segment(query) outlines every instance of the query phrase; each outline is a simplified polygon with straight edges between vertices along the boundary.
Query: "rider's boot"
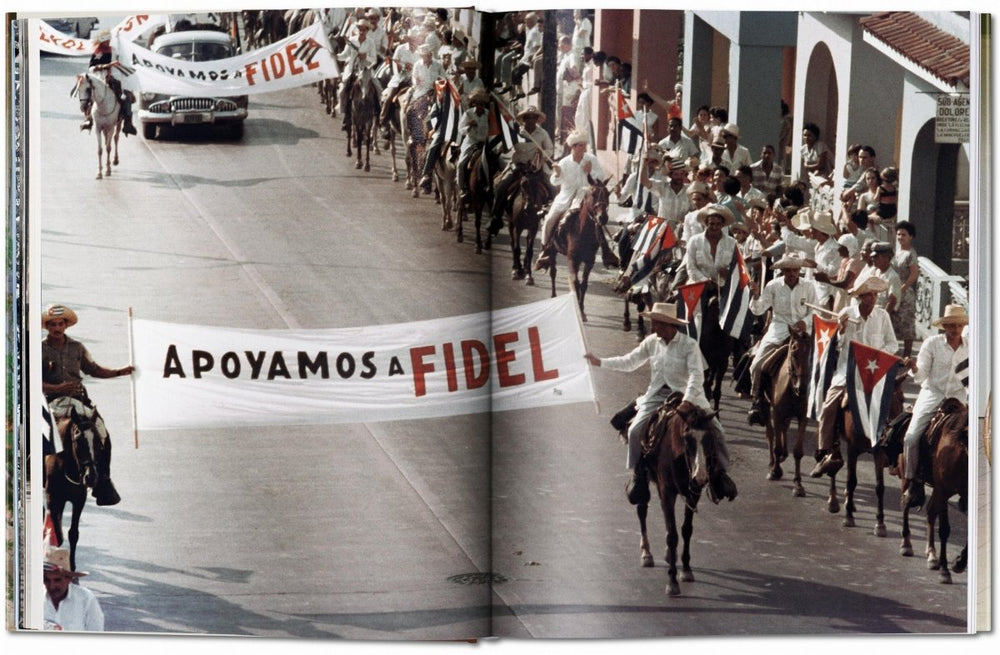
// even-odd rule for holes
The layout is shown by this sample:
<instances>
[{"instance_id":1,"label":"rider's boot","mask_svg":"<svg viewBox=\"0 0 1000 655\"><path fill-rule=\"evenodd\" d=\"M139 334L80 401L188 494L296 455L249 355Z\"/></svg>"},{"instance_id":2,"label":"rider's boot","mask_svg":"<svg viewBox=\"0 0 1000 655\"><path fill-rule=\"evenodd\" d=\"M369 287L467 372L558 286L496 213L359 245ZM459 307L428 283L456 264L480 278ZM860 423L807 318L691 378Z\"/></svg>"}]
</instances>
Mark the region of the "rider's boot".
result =
<instances>
[{"instance_id":1,"label":"rider's boot","mask_svg":"<svg viewBox=\"0 0 1000 655\"><path fill-rule=\"evenodd\" d=\"M904 509L908 508L915 509L922 507L926 499L923 481L919 479L907 478L903 484L904 489L901 499L901 507Z\"/></svg>"},{"instance_id":2,"label":"rider's boot","mask_svg":"<svg viewBox=\"0 0 1000 655\"><path fill-rule=\"evenodd\" d=\"M605 267L612 268L618 268L621 263L618 257L611 248L607 241L602 229L598 228L598 234L602 255L602 262Z\"/></svg>"},{"instance_id":3,"label":"rider's boot","mask_svg":"<svg viewBox=\"0 0 1000 655\"><path fill-rule=\"evenodd\" d=\"M836 444L829 452L823 453L821 457L810 473L811 477L818 478L825 474L830 475L832 478L843 466L844 462L840 451L839 444Z\"/></svg>"},{"instance_id":4,"label":"rider's boot","mask_svg":"<svg viewBox=\"0 0 1000 655\"><path fill-rule=\"evenodd\" d=\"M751 425L758 425L762 427L766 425L766 412L762 398L758 395L755 394L750 411L748 413L748 423Z\"/></svg>"},{"instance_id":5,"label":"rider's boot","mask_svg":"<svg viewBox=\"0 0 1000 655\"><path fill-rule=\"evenodd\" d=\"M555 254L550 244L542 244L541 249L541 253L537 259L535 265L535 270L546 270L551 266L554 255Z\"/></svg>"},{"instance_id":6,"label":"rider's boot","mask_svg":"<svg viewBox=\"0 0 1000 655\"><path fill-rule=\"evenodd\" d=\"M123 132L127 135L137 135L137 131L133 124L131 116L124 119Z\"/></svg>"},{"instance_id":7,"label":"rider's boot","mask_svg":"<svg viewBox=\"0 0 1000 655\"><path fill-rule=\"evenodd\" d=\"M647 503L650 499L650 494L647 474L644 466L640 464L631 473L629 478L626 483L625 488L627 498L630 504L637 505Z\"/></svg>"},{"instance_id":8,"label":"rider's boot","mask_svg":"<svg viewBox=\"0 0 1000 655\"><path fill-rule=\"evenodd\" d=\"M81 123L80 128L81 131L91 131L93 124L92 118L88 117Z\"/></svg>"},{"instance_id":9,"label":"rider's boot","mask_svg":"<svg viewBox=\"0 0 1000 655\"><path fill-rule=\"evenodd\" d=\"M110 477L111 444L110 439L106 439L102 444L103 456L99 457L98 468L98 478L92 493L98 506L109 506L118 504L121 499Z\"/></svg>"}]
</instances>

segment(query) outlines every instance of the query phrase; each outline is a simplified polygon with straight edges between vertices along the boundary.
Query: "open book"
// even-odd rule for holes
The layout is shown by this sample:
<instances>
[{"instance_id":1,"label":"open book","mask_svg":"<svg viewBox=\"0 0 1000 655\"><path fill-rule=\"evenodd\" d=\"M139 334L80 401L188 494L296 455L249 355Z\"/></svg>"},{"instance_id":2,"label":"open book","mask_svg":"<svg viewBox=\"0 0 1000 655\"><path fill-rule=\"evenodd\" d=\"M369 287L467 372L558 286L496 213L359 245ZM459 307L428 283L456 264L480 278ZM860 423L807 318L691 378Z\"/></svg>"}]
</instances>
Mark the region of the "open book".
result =
<instances>
[{"instance_id":1,"label":"open book","mask_svg":"<svg viewBox=\"0 0 1000 655\"><path fill-rule=\"evenodd\" d=\"M990 629L989 261L984 120L983 17L975 12L863 13L600 9L503 12L405 7L363 15L349 11L96 14L75 7L73 20L18 12L8 45L12 236L10 354L13 565L11 630L61 629L46 618L45 553L48 543L42 454L63 444L44 416L69 412L55 408L42 312L62 305L60 328L110 374L84 376L90 409L97 408L115 449L110 471L121 502L98 505L87 495L74 556L81 584L100 603L104 632L397 640L969 633ZM968 494L948 502L948 565L967 547L967 566L946 584L925 564L926 512L909 512L913 557L902 558L899 479L885 475L885 537L876 536L876 480L872 454L860 455L852 507L843 500L848 476L810 478L818 424L809 419L802 444L789 437L782 477L761 427L747 425L748 402L733 390L731 361L718 407L738 496L714 504L706 487L693 519L689 558L695 581L681 577L679 596L666 594L665 521L653 486L648 532L656 565L641 566L637 514L625 496L625 449L607 420L648 388L648 367L628 374L588 365L585 352L609 359L636 348L636 325L623 332L622 312L636 311L616 289L660 292L648 275L684 261L689 194L671 191L669 174L682 168L686 187L712 153L713 126L696 120L701 106L729 108L718 130L739 144L722 154L733 165L771 149L781 189L801 180L807 214L832 213L839 232L865 230L895 244L897 218L914 224L919 277L911 283L914 359L949 305L968 313ZM540 146L524 127L531 113L554 145L534 162L548 174L580 143L594 163L587 170L607 194L605 239L634 224L643 240L620 266L597 264L570 284L565 254L556 255L554 276L535 271L528 244L543 234L490 233L490 195L524 146ZM412 81L402 121L352 127L372 106L328 82L368 79L383 101ZM744 191L705 190L757 230L790 205L764 173L759 214ZM483 140L494 155L455 180L465 150L442 154L438 179L420 179L436 140ZM675 112L696 152L669 156L658 183L629 182L657 141L668 154L683 141L667 131ZM895 168L895 186L851 187L864 174L845 155L854 142L877 152L878 171ZM765 259L740 248L720 287L748 295ZM114 118L110 153L102 151L102 102L118 105L130 94L135 135L126 136ZM661 188L659 222L643 224L639 189ZM906 406L914 404L920 387L910 377L901 383ZM477 115L473 80L484 80L487 100ZM705 330L696 300L685 308L691 324ZM872 225L848 225L858 207ZM864 415L880 428L889 418L873 410ZM594 65L590 50L607 54L609 65ZM683 521L684 491L672 511Z\"/></svg>"}]
</instances>

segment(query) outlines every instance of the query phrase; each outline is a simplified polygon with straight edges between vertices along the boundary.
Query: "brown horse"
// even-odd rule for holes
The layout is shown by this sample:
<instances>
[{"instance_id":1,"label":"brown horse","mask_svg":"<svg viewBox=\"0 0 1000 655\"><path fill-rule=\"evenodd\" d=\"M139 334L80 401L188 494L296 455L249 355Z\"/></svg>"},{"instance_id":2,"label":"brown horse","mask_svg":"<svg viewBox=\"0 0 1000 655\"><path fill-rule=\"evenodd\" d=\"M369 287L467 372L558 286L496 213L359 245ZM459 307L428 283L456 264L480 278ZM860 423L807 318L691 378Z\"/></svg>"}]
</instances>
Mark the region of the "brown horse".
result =
<instances>
[{"instance_id":1,"label":"brown horse","mask_svg":"<svg viewBox=\"0 0 1000 655\"><path fill-rule=\"evenodd\" d=\"M571 211L553 236L553 244L557 252L566 256L569 269L570 285L577 297L582 321L587 322L584 304L590 273L596 261L596 255L600 247L600 233L607 221L607 211L610 195L606 185L608 180L602 181L591 180L591 184L578 210ZM549 267L551 283L551 297L556 297L556 258L552 257Z\"/></svg>"},{"instance_id":2,"label":"brown horse","mask_svg":"<svg viewBox=\"0 0 1000 655\"><path fill-rule=\"evenodd\" d=\"M530 265L533 256L534 240L539 226L543 208L552 198L551 191L544 174L541 170L523 170L508 201L509 217L507 225L510 238L513 261L511 277L515 280L525 279L528 286L535 285ZM521 233L525 233L525 246L523 259L521 247Z\"/></svg>"},{"instance_id":3,"label":"brown horse","mask_svg":"<svg viewBox=\"0 0 1000 655\"><path fill-rule=\"evenodd\" d=\"M715 456L714 445L719 438L714 418L717 413L710 413L685 403L677 404L677 394L666 401L649 423L643 445L645 454L643 461L649 479L657 488L667 531L665 559L668 565L668 580L665 593L672 596L681 594L677 576L677 550L679 535L674 510L676 499L681 496L685 503L683 523L680 532L683 542L681 554L681 581L694 582L694 576L690 564L690 543L693 532L693 518L707 476L704 472L713 468L709 459ZM654 561L650 549L646 523L650 494L647 486L639 491L637 513L641 529L640 547L641 567L653 567ZM696 467L696 459L701 445L704 465Z\"/></svg>"},{"instance_id":4,"label":"brown horse","mask_svg":"<svg viewBox=\"0 0 1000 655\"><path fill-rule=\"evenodd\" d=\"M349 93L349 99L351 110L351 117L350 130L347 140L347 150L346 154L349 158L352 153L352 140L354 141L356 156L355 169L363 169L367 172L371 170L370 159L370 153L373 139L375 123L380 111L380 100L371 69L362 66L356 75ZM362 143L365 148L364 164L362 162Z\"/></svg>"},{"instance_id":5,"label":"brown horse","mask_svg":"<svg viewBox=\"0 0 1000 655\"><path fill-rule=\"evenodd\" d=\"M810 372L809 367L813 339L807 332L797 335L793 334L787 345L782 347L784 353L774 355L776 359L770 369L773 373L762 371L769 379L762 379L764 398L769 406L768 417L765 430L770 452L770 467L767 480L780 480L783 475L781 464L788 456L788 434L793 418L798 422L793 453L795 464L793 483L793 495L797 497L806 496L801 483L801 464L804 436L807 424L808 390Z\"/></svg>"},{"instance_id":6,"label":"brown horse","mask_svg":"<svg viewBox=\"0 0 1000 655\"><path fill-rule=\"evenodd\" d=\"M62 519L66 503L71 505L71 522L68 532L71 570L76 570L76 549L79 538L79 523L87 498L87 490L94 487L98 480L97 460L102 454L98 452L100 442L92 420L73 409L69 418L58 420L57 426L64 447L61 452L44 456L43 473L46 509L51 517L53 529L59 546L63 543Z\"/></svg>"},{"instance_id":7,"label":"brown horse","mask_svg":"<svg viewBox=\"0 0 1000 655\"><path fill-rule=\"evenodd\" d=\"M868 439L857 431L850 409L845 403L838 412L836 426L837 433L844 437L847 456L847 479L844 498L845 514L843 527L852 527L856 525L854 516L856 509L854 501L855 491L858 483L857 470L858 457L869 451ZM873 457L876 481L875 487L877 502L876 523L873 534L880 537L885 537L887 533L884 518L885 469L891 466L891 459L885 449L877 446L870 449ZM889 424L903 411L903 382L907 375L907 368L896 376L894 392L890 402L888 417ZM830 479L830 486L828 500L828 509L830 513L839 513L839 505L836 487L836 478L835 473Z\"/></svg>"},{"instance_id":8,"label":"brown horse","mask_svg":"<svg viewBox=\"0 0 1000 655\"><path fill-rule=\"evenodd\" d=\"M720 324L720 291L716 282L708 281L705 286L701 299L702 322L698 337L699 345L707 368L704 379L704 390L707 398L715 410L719 410L723 379L727 369L732 340Z\"/></svg>"},{"instance_id":9,"label":"brown horse","mask_svg":"<svg viewBox=\"0 0 1000 655\"><path fill-rule=\"evenodd\" d=\"M469 198L467 202L459 201L458 206L457 242L462 243L464 239L463 225L471 209L475 218L474 222L475 230L476 254L480 254L492 244L488 234L485 245L482 238L482 218L484 210L490 207L492 200L492 196L489 186L490 180L483 167L482 157L484 156L484 150L482 146L478 146L476 151L467 160L468 171L466 177L469 193Z\"/></svg>"},{"instance_id":10,"label":"brown horse","mask_svg":"<svg viewBox=\"0 0 1000 655\"><path fill-rule=\"evenodd\" d=\"M959 508L966 508L968 492L968 407L956 398L949 398L942 403L921 439L921 459L929 462L929 475L918 475L913 484L922 484L921 479L928 481L932 486L932 493L926 507L927 515L927 542L925 551L929 570L939 570L940 583L951 584L951 579L947 559L947 542L950 535L950 526L947 503L952 496L959 495ZM903 506L903 535L900 551L903 556L913 556L909 526L909 506ZM934 524L938 522L938 535L940 539L940 554L935 550ZM957 571L964 570L964 551L956 563Z\"/></svg>"},{"instance_id":11,"label":"brown horse","mask_svg":"<svg viewBox=\"0 0 1000 655\"><path fill-rule=\"evenodd\" d=\"M439 201L442 207L442 231L450 231L456 225L453 217L458 204L458 194L455 173L456 166L451 156L451 150L453 146L449 144L444 147L441 154L434 167L434 176L439 197Z\"/></svg>"}]
</instances>

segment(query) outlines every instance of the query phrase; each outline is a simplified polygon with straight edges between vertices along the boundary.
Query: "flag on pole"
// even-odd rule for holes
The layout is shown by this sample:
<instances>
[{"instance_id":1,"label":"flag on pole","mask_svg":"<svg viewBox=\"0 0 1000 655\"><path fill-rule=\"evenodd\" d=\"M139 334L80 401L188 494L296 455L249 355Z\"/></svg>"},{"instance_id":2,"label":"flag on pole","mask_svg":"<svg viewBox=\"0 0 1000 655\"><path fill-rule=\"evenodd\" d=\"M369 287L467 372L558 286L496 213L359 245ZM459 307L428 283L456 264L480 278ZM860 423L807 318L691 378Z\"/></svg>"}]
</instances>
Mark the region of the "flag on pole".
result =
<instances>
[{"instance_id":1,"label":"flag on pole","mask_svg":"<svg viewBox=\"0 0 1000 655\"><path fill-rule=\"evenodd\" d=\"M821 413L825 398L837 366L838 356L837 352L839 323L837 319L827 320L814 313L813 318L813 328L814 342L812 358L813 365L810 379L808 411L808 417L817 421Z\"/></svg>"},{"instance_id":2,"label":"flag on pole","mask_svg":"<svg viewBox=\"0 0 1000 655\"><path fill-rule=\"evenodd\" d=\"M963 387L968 388L969 380L969 359L967 358L957 364L955 368L955 372Z\"/></svg>"},{"instance_id":3,"label":"flag on pole","mask_svg":"<svg viewBox=\"0 0 1000 655\"><path fill-rule=\"evenodd\" d=\"M632 111L620 89L616 89L617 101L617 114L619 130L620 135L619 140L620 147L626 150L630 155L634 155L643 145L643 127Z\"/></svg>"},{"instance_id":4,"label":"flag on pole","mask_svg":"<svg viewBox=\"0 0 1000 655\"><path fill-rule=\"evenodd\" d=\"M902 364L902 359L889 353L869 347L851 340L848 351L847 378L847 394L850 407L857 431L861 432L870 439L872 443L876 442L887 420L890 403L896 384L895 377Z\"/></svg>"},{"instance_id":5,"label":"flag on pole","mask_svg":"<svg viewBox=\"0 0 1000 655\"><path fill-rule=\"evenodd\" d=\"M437 107L435 113L437 120L435 128L442 131L443 143L450 143L459 141L459 129L461 117L461 98L454 86L447 80L437 80L435 84Z\"/></svg>"},{"instance_id":6,"label":"flag on pole","mask_svg":"<svg viewBox=\"0 0 1000 655\"><path fill-rule=\"evenodd\" d=\"M503 152L510 151L519 140L516 126L512 124L514 120L499 101L495 100L490 104L489 114L488 149L492 150L500 145Z\"/></svg>"},{"instance_id":7,"label":"flag on pole","mask_svg":"<svg viewBox=\"0 0 1000 655\"><path fill-rule=\"evenodd\" d=\"M677 242L674 232L665 218L649 215L634 239L633 252L628 269L629 278L632 285L642 284L651 274L661 254L668 252Z\"/></svg>"},{"instance_id":8,"label":"flag on pole","mask_svg":"<svg viewBox=\"0 0 1000 655\"><path fill-rule=\"evenodd\" d=\"M46 511L43 524L43 544L47 546L55 547L59 545L58 538L55 532L54 526L51 515L48 511Z\"/></svg>"},{"instance_id":9,"label":"flag on pole","mask_svg":"<svg viewBox=\"0 0 1000 655\"><path fill-rule=\"evenodd\" d=\"M688 325L681 329L694 339L698 339L698 327L695 320L700 320L701 312L696 311L700 303L706 282L701 282L684 285L677 288L681 301L677 306L678 317L688 321Z\"/></svg>"},{"instance_id":10,"label":"flag on pole","mask_svg":"<svg viewBox=\"0 0 1000 655\"><path fill-rule=\"evenodd\" d=\"M721 291L722 307L719 318L721 328L728 335L738 339L745 339L749 336L752 325L752 315L749 308L751 294L749 288L750 277L743 257L739 247L734 247L734 253L724 285Z\"/></svg>"}]
</instances>

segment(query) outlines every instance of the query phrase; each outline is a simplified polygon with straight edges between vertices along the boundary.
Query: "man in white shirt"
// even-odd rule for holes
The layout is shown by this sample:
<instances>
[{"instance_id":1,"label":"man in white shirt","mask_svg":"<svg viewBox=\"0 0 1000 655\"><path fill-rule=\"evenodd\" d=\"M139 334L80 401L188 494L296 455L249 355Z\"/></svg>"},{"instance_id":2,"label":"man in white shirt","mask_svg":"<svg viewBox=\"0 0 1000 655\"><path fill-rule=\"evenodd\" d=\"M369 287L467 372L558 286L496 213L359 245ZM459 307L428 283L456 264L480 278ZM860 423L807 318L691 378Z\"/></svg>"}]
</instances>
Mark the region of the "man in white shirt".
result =
<instances>
[{"instance_id":1,"label":"man in white shirt","mask_svg":"<svg viewBox=\"0 0 1000 655\"><path fill-rule=\"evenodd\" d=\"M44 604L44 629L62 631L104 631L104 616L99 603L93 593L76 582L80 577L89 575L85 572L71 570L69 549L65 547L49 547L45 554L43 576L46 593Z\"/></svg>"},{"instance_id":2,"label":"man in white shirt","mask_svg":"<svg viewBox=\"0 0 1000 655\"><path fill-rule=\"evenodd\" d=\"M733 123L727 123L722 128L720 133L725 143L725 148L722 153L721 158L721 162L729 171L734 172L742 166L752 166L753 162L749 150L745 147L737 143L740 135L739 127Z\"/></svg>"},{"instance_id":3,"label":"man in white shirt","mask_svg":"<svg viewBox=\"0 0 1000 655\"><path fill-rule=\"evenodd\" d=\"M377 44L369 35L371 24L365 19L356 22L357 36L349 39L341 52L337 55L338 59L346 61L342 74L342 83L340 91L340 108L344 117L343 130L348 132L351 120L350 113L350 96L353 84L357 74L363 68L376 65L378 57Z\"/></svg>"},{"instance_id":4,"label":"man in white shirt","mask_svg":"<svg viewBox=\"0 0 1000 655\"><path fill-rule=\"evenodd\" d=\"M809 263L794 254L787 254L771 267L776 271L782 271L782 275L769 281L762 291L752 279L749 284L753 297L750 303L750 310L757 316L763 315L769 308L772 312L768 330L761 339L750 367L752 407L748 415L749 424L766 425L762 394L761 374L766 365L770 355L780 348L792 336L811 332L811 318L813 311L807 304L816 304L815 287L801 279L801 269Z\"/></svg>"},{"instance_id":5,"label":"man in white shirt","mask_svg":"<svg viewBox=\"0 0 1000 655\"><path fill-rule=\"evenodd\" d=\"M848 349L852 340L875 349L894 354L899 348L888 313L876 304L876 295L887 287L886 283L878 277L870 276L858 281L850 291L850 295L857 299L857 303L843 308L837 315L840 323L837 347L837 365L825 397L819 421L817 463L811 472L812 477L820 477L824 474L835 475L843 465L843 458L840 450L839 435L836 431L837 416L842 406L846 392Z\"/></svg>"},{"instance_id":6,"label":"man in white shirt","mask_svg":"<svg viewBox=\"0 0 1000 655\"><path fill-rule=\"evenodd\" d=\"M931 323L934 327L944 328L944 334L935 335L923 341L915 363L911 363L912 378L921 387L913 406L912 417L904 439L905 466L903 488L903 506L918 507L922 505L925 496L922 480L914 480L917 471L920 441L937 409L945 399L954 398L968 404L968 389L963 382L962 369L967 371L969 363L969 342L962 332L969 322L969 316L961 305L947 305L942 316Z\"/></svg>"},{"instance_id":7,"label":"man in white shirt","mask_svg":"<svg viewBox=\"0 0 1000 655\"><path fill-rule=\"evenodd\" d=\"M471 106L463 115L459 127L461 137L460 152L456 168L457 180L460 192L460 199L463 203L469 201L468 176L468 164L476 149L486 142L488 134L489 120L487 109L489 102L489 96L483 89L473 94L469 100Z\"/></svg>"},{"instance_id":8,"label":"man in white shirt","mask_svg":"<svg viewBox=\"0 0 1000 655\"><path fill-rule=\"evenodd\" d=\"M516 118L520 125L518 132L518 140L514 145L509 163L500 174L500 178L495 187L492 217L488 230L492 235L496 235L503 226L503 215L507 211L515 185L524 175L548 175L546 166L551 160L554 153L554 145L548 132L541 126L548 117L536 107L530 106L518 114ZM551 188L547 199L551 197Z\"/></svg>"},{"instance_id":9,"label":"man in white shirt","mask_svg":"<svg viewBox=\"0 0 1000 655\"><path fill-rule=\"evenodd\" d=\"M836 288L828 284L838 278L841 259L838 250L839 245L835 238L837 230L830 212L809 212L804 209L809 225L806 238L796 234L786 225L781 228L782 239L787 247L807 253L807 261L811 261L815 266L813 281L816 286L818 305L831 308Z\"/></svg>"},{"instance_id":10,"label":"man in white shirt","mask_svg":"<svg viewBox=\"0 0 1000 655\"><path fill-rule=\"evenodd\" d=\"M519 87L525 73L533 67L536 58L541 54L543 42L543 35L538 14L534 12L530 12L524 17L525 33L525 40L523 54L512 74L512 83L513 87Z\"/></svg>"},{"instance_id":11,"label":"man in white shirt","mask_svg":"<svg viewBox=\"0 0 1000 655\"><path fill-rule=\"evenodd\" d=\"M778 186L782 184L783 180L784 171L782 167L774 162L774 147L771 145L763 145L761 153L761 159L751 165L751 169L753 178L753 186L761 191L766 195L774 193Z\"/></svg>"},{"instance_id":12,"label":"man in white shirt","mask_svg":"<svg viewBox=\"0 0 1000 655\"><path fill-rule=\"evenodd\" d=\"M686 163L692 157L697 158L700 153L699 147L688 137L682 133L682 123L680 118L675 117L668 120L668 134L664 139L660 140L658 144L672 160L679 160Z\"/></svg>"},{"instance_id":13,"label":"man in white shirt","mask_svg":"<svg viewBox=\"0 0 1000 655\"><path fill-rule=\"evenodd\" d=\"M591 365L630 373L649 361L650 381L647 391L635 401L637 412L628 428L628 451L626 465L631 472L628 488L629 501L637 504L632 492L643 489L648 490L644 471L641 465L641 444L649 421L670 394L675 391L683 391L683 401L704 410L710 409L703 386L705 364L698 343L686 334L678 331L678 327L687 325L687 321L677 318L675 304L655 303L652 309L641 314L650 319L652 333L627 355L601 359L589 352L584 356ZM718 470L708 472L713 480L712 485L727 489L723 495L731 500L736 497L736 488L725 472L730 462L721 425L716 416L713 421L721 438L717 444Z\"/></svg>"},{"instance_id":14,"label":"man in white shirt","mask_svg":"<svg viewBox=\"0 0 1000 655\"><path fill-rule=\"evenodd\" d=\"M578 131L570 134L566 141L571 149L571 153L554 165L550 181L552 187L559 187L559 191L552 203L542 225L542 251L535 265L537 270L547 269L554 254L554 249L552 244L555 227L567 210L579 205L590 184L588 177L595 179L603 178L603 172L595 155L586 152L588 140L585 135Z\"/></svg>"}]
</instances>

